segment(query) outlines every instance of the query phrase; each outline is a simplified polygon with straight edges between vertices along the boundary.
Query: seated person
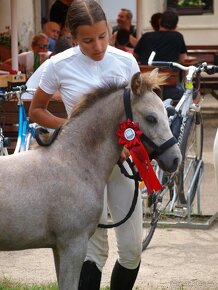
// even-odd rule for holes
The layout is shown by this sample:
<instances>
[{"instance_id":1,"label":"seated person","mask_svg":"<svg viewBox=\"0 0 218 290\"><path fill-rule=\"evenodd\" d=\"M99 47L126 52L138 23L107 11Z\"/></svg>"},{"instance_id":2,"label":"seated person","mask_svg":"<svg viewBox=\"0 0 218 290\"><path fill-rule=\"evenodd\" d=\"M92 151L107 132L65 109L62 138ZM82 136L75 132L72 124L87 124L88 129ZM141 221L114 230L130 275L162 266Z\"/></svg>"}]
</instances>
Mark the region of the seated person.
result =
<instances>
[{"instance_id":1,"label":"seated person","mask_svg":"<svg viewBox=\"0 0 218 290\"><path fill-rule=\"evenodd\" d=\"M72 40L70 39L65 35L64 35L60 37L57 41L55 45L55 46L54 50L53 55L63 51L67 49L72 47L73 45Z\"/></svg>"},{"instance_id":2,"label":"seated person","mask_svg":"<svg viewBox=\"0 0 218 290\"><path fill-rule=\"evenodd\" d=\"M150 23L154 31L159 31L160 27L160 20L162 16L162 13L158 12L156 13L155 13L151 16Z\"/></svg>"},{"instance_id":3,"label":"seated person","mask_svg":"<svg viewBox=\"0 0 218 290\"><path fill-rule=\"evenodd\" d=\"M148 59L152 51L155 51L156 53L154 60L165 61L182 62L187 56L187 51L184 39L181 33L175 30L177 26L178 20L178 15L172 11L167 11L163 13L160 22L160 27L159 31L148 32L143 34L139 40L134 50L134 54L138 61L142 64L148 64Z\"/></svg>"},{"instance_id":4,"label":"seated person","mask_svg":"<svg viewBox=\"0 0 218 290\"><path fill-rule=\"evenodd\" d=\"M43 26L43 33L44 33L48 36L49 40L49 49L50 51L54 51L55 44L58 39L60 35L60 25L58 23L51 21L47 21Z\"/></svg>"},{"instance_id":5,"label":"seated person","mask_svg":"<svg viewBox=\"0 0 218 290\"><path fill-rule=\"evenodd\" d=\"M18 55L18 59L19 69L22 72L27 74L28 78L41 64L43 62L48 58L52 51L48 51L48 37L43 33L41 33L34 36L31 43L31 50L26 52L23 52ZM2 70L10 71L11 69L12 61L13 60L9 59L4 61L1 67Z\"/></svg>"},{"instance_id":6,"label":"seated person","mask_svg":"<svg viewBox=\"0 0 218 290\"><path fill-rule=\"evenodd\" d=\"M113 27L112 36L112 44L115 44L116 40L117 31L121 29L125 29L129 31L129 40L127 46L133 48L136 46L138 39L137 41L136 34L136 29L134 25L132 25L132 20L133 16L132 12L128 9L122 8L119 13L117 19L117 26Z\"/></svg>"},{"instance_id":7,"label":"seated person","mask_svg":"<svg viewBox=\"0 0 218 290\"><path fill-rule=\"evenodd\" d=\"M178 62L183 63L185 58L187 58L187 51L184 39L182 34L175 30L177 26L178 20L178 16L175 12L171 11L167 11L162 14L160 22L160 27L159 31L148 32L143 34L139 40L134 50L134 55L140 64L148 64L148 59L152 51L155 51L156 53L154 61L167 61ZM165 92L163 92L164 98L170 97L175 99L179 99L183 91L182 89L175 87L164 87Z\"/></svg>"},{"instance_id":8,"label":"seated person","mask_svg":"<svg viewBox=\"0 0 218 290\"><path fill-rule=\"evenodd\" d=\"M76 46L76 44L73 40L71 33L66 29L64 30L64 34L59 37L55 44L54 50L53 51L49 57L49 58L54 55L63 51L69 48Z\"/></svg>"},{"instance_id":9,"label":"seated person","mask_svg":"<svg viewBox=\"0 0 218 290\"><path fill-rule=\"evenodd\" d=\"M55 0L57 1L52 1L54 2L51 7L50 9L49 16L50 21L51 21L55 22L59 24L61 29L61 33L62 35L62 30L65 25L66 18L68 10L68 9L70 5L73 1L74 0Z\"/></svg>"},{"instance_id":10,"label":"seated person","mask_svg":"<svg viewBox=\"0 0 218 290\"><path fill-rule=\"evenodd\" d=\"M129 41L129 34L130 34L128 30L124 29L121 29L117 31L115 46L117 48L130 53L133 53L133 49L127 46L127 45Z\"/></svg>"}]
</instances>

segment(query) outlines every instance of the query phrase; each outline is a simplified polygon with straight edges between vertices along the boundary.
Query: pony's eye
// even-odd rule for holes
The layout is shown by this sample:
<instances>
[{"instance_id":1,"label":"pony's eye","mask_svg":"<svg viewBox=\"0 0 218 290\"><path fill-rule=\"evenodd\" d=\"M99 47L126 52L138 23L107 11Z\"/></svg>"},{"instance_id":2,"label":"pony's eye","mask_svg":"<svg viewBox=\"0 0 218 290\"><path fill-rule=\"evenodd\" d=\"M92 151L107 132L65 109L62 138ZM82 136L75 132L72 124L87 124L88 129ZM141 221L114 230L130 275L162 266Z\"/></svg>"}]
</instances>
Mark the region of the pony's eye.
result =
<instances>
[{"instance_id":1,"label":"pony's eye","mask_svg":"<svg viewBox=\"0 0 218 290\"><path fill-rule=\"evenodd\" d=\"M152 124L156 124L158 122L156 117L152 116L154 115L149 115L147 116L146 117L146 121Z\"/></svg>"}]
</instances>

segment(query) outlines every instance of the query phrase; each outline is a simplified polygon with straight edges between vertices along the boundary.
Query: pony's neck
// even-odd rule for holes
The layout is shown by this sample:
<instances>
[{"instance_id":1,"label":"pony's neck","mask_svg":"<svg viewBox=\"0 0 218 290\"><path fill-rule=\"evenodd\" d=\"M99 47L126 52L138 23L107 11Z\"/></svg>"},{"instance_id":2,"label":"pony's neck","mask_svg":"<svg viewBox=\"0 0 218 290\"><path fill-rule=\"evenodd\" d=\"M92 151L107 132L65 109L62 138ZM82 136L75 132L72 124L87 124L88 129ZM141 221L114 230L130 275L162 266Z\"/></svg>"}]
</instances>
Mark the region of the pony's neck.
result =
<instances>
[{"instance_id":1,"label":"pony's neck","mask_svg":"<svg viewBox=\"0 0 218 290\"><path fill-rule=\"evenodd\" d=\"M116 134L120 122L125 119L125 116L122 93L123 95L123 89L106 97L101 98L93 105L85 110L84 112L77 116L64 127L60 136L61 140L58 145L62 144L63 148L59 148L59 151L68 152L75 158L80 160L79 163L86 163L86 166L90 168L93 164L99 168L102 172L104 171L106 175L110 174L111 170L118 160L121 152L122 148L118 143L118 138Z\"/></svg>"}]
</instances>

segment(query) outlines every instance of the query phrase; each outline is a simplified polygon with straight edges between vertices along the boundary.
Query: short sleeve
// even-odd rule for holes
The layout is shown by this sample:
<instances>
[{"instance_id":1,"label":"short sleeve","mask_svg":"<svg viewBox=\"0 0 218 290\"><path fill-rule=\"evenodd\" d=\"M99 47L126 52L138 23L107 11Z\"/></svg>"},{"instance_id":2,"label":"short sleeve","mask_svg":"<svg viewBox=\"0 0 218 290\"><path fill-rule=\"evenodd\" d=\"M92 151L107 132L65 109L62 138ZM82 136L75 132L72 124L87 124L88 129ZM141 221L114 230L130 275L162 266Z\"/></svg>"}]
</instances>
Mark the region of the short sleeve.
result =
<instances>
[{"instance_id":1,"label":"short sleeve","mask_svg":"<svg viewBox=\"0 0 218 290\"><path fill-rule=\"evenodd\" d=\"M49 59L43 69L42 72L41 78L39 83L39 87L48 94L54 94L54 93L59 87L59 80L57 75L55 69L54 65L51 59Z\"/></svg>"}]
</instances>

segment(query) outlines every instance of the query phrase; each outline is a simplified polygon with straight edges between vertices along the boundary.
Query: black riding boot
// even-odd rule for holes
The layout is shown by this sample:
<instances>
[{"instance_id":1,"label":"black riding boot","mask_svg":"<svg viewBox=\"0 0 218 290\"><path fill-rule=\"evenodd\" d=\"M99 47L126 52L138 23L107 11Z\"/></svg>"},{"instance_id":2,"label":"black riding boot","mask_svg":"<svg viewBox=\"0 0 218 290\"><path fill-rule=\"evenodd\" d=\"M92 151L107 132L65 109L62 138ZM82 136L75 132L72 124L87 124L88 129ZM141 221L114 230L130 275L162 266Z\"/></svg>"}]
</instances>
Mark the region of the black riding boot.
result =
<instances>
[{"instance_id":1,"label":"black riding boot","mask_svg":"<svg viewBox=\"0 0 218 290\"><path fill-rule=\"evenodd\" d=\"M110 290L132 290L138 273L140 265L135 269L129 269L125 268L118 263L118 260L115 265L113 270L111 279Z\"/></svg>"},{"instance_id":2,"label":"black riding boot","mask_svg":"<svg viewBox=\"0 0 218 290\"><path fill-rule=\"evenodd\" d=\"M90 261L85 261L83 264L80 276L79 285L78 290L98 290L100 289L101 277L102 273L101 272L97 267L95 263Z\"/></svg>"}]
</instances>

